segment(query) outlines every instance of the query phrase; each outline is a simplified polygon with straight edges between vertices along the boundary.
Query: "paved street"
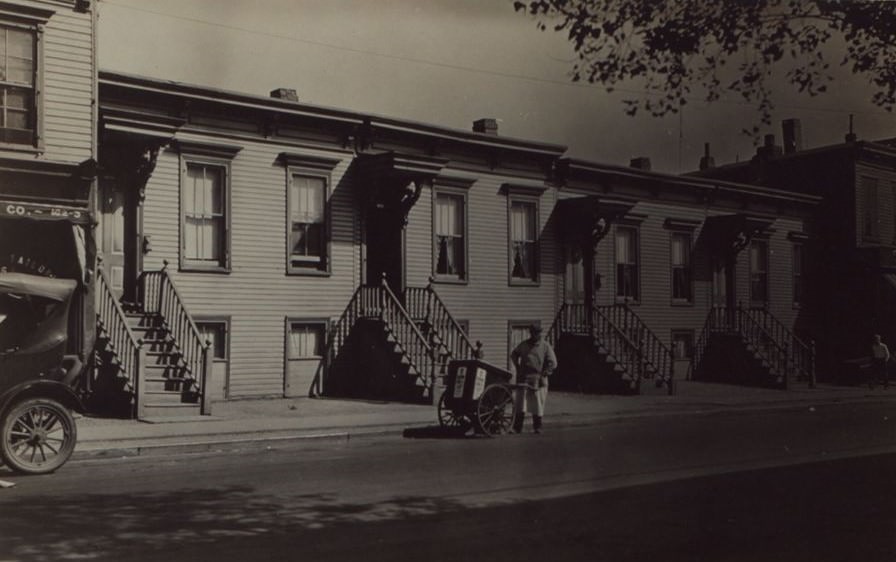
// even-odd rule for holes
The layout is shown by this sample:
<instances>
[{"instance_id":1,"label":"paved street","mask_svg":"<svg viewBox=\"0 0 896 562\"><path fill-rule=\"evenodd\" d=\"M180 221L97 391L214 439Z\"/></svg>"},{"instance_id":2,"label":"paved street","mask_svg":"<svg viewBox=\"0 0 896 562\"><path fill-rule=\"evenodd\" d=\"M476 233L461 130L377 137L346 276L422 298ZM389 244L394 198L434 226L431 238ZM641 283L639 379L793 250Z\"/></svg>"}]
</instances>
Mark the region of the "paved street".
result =
<instances>
[{"instance_id":1,"label":"paved street","mask_svg":"<svg viewBox=\"0 0 896 562\"><path fill-rule=\"evenodd\" d=\"M0 561L123 560L585 560L893 560L896 554L896 418L887 404L866 403L794 408L785 410L626 418L496 439L403 438L398 435L323 442L289 442L278 448L242 446L215 453L71 462L55 475L27 478L0 472L0 478L17 484L0 492ZM413 435L428 435L424 428L410 428Z\"/></svg>"}]
</instances>

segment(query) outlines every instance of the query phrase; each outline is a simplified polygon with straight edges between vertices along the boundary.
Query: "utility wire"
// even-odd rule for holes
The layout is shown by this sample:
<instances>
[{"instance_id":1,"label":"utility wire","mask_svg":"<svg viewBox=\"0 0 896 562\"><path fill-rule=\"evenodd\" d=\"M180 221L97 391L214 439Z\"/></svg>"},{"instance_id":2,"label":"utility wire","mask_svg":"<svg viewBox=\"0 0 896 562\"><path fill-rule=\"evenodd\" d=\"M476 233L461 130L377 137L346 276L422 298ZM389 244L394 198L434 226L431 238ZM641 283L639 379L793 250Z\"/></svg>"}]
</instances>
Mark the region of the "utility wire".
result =
<instances>
[{"instance_id":1,"label":"utility wire","mask_svg":"<svg viewBox=\"0 0 896 562\"><path fill-rule=\"evenodd\" d=\"M390 54L279 34L187 16L183 16L124 4L109 0L100 0L105 4L128 10L170 18L203 25L268 37L276 39L301 43L369 56L373 56L417 64L506 78L569 87L598 89L603 88L609 91L642 96L662 95L654 92L613 87L609 89L602 85L583 82L563 81L454 64L406 56ZM811 107L793 104L775 104L775 109L786 109L824 113L876 115L894 116L891 112L861 110L842 108ZM702 98L688 97L687 101L695 103L718 103L751 107L755 105L749 102L722 98L709 102Z\"/></svg>"}]
</instances>

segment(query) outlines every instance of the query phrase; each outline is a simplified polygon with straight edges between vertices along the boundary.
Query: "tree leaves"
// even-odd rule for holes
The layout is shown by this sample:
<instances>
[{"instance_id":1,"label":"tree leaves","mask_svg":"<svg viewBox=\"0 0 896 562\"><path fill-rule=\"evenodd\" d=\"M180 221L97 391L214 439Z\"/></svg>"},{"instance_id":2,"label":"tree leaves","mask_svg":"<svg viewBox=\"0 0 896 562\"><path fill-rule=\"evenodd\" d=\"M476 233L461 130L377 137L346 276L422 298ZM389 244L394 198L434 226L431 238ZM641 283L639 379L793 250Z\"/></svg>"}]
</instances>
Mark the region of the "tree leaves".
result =
<instances>
[{"instance_id":1,"label":"tree leaves","mask_svg":"<svg viewBox=\"0 0 896 562\"><path fill-rule=\"evenodd\" d=\"M622 81L644 80L645 92L640 98L624 100L624 113L635 116L642 109L658 117L677 112L697 92L698 97L712 103L731 90L756 107L761 123L769 124L774 106L770 82L779 66L788 83L799 92L813 97L825 91L832 78L825 47L833 44L834 37L846 47L839 64L866 78L872 87L872 102L889 111L896 105L896 2L823 0L666 0L515 0L514 9L535 18L538 28L565 31L577 57L572 70L573 80L602 84L609 90ZM758 135L758 127L749 134Z\"/></svg>"}]
</instances>

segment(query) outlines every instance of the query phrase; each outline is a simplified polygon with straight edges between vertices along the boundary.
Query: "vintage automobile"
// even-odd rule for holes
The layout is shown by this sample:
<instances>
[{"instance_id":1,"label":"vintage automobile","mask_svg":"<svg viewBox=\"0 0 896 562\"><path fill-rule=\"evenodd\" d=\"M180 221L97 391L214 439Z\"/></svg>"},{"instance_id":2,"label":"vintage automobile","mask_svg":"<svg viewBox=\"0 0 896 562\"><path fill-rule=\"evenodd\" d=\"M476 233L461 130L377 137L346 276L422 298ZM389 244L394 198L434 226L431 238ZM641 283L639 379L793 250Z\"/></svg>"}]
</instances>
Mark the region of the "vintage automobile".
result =
<instances>
[{"instance_id":1,"label":"vintage automobile","mask_svg":"<svg viewBox=\"0 0 896 562\"><path fill-rule=\"evenodd\" d=\"M41 474L55 471L68 460L75 447L78 432L71 410L83 411L83 406L72 385L80 373L83 363L76 354L67 354L69 334L69 309L79 282L72 279L60 279L16 272L0 272L0 440L0 454L5 465L14 471L29 474Z\"/></svg>"}]
</instances>

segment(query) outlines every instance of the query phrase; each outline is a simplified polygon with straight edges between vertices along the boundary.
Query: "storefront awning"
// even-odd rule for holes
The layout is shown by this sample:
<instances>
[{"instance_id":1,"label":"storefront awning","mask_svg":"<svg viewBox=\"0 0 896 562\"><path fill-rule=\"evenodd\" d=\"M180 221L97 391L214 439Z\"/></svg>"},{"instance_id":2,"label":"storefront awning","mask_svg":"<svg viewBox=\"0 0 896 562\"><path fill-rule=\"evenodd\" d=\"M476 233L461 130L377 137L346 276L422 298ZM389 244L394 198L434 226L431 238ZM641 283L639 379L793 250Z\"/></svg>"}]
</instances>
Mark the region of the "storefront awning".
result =
<instances>
[{"instance_id":1,"label":"storefront awning","mask_svg":"<svg viewBox=\"0 0 896 562\"><path fill-rule=\"evenodd\" d=\"M0 219L27 219L49 221L65 221L75 224L90 224L89 212L86 208L64 205L44 204L21 201L0 199Z\"/></svg>"}]
</instances>

